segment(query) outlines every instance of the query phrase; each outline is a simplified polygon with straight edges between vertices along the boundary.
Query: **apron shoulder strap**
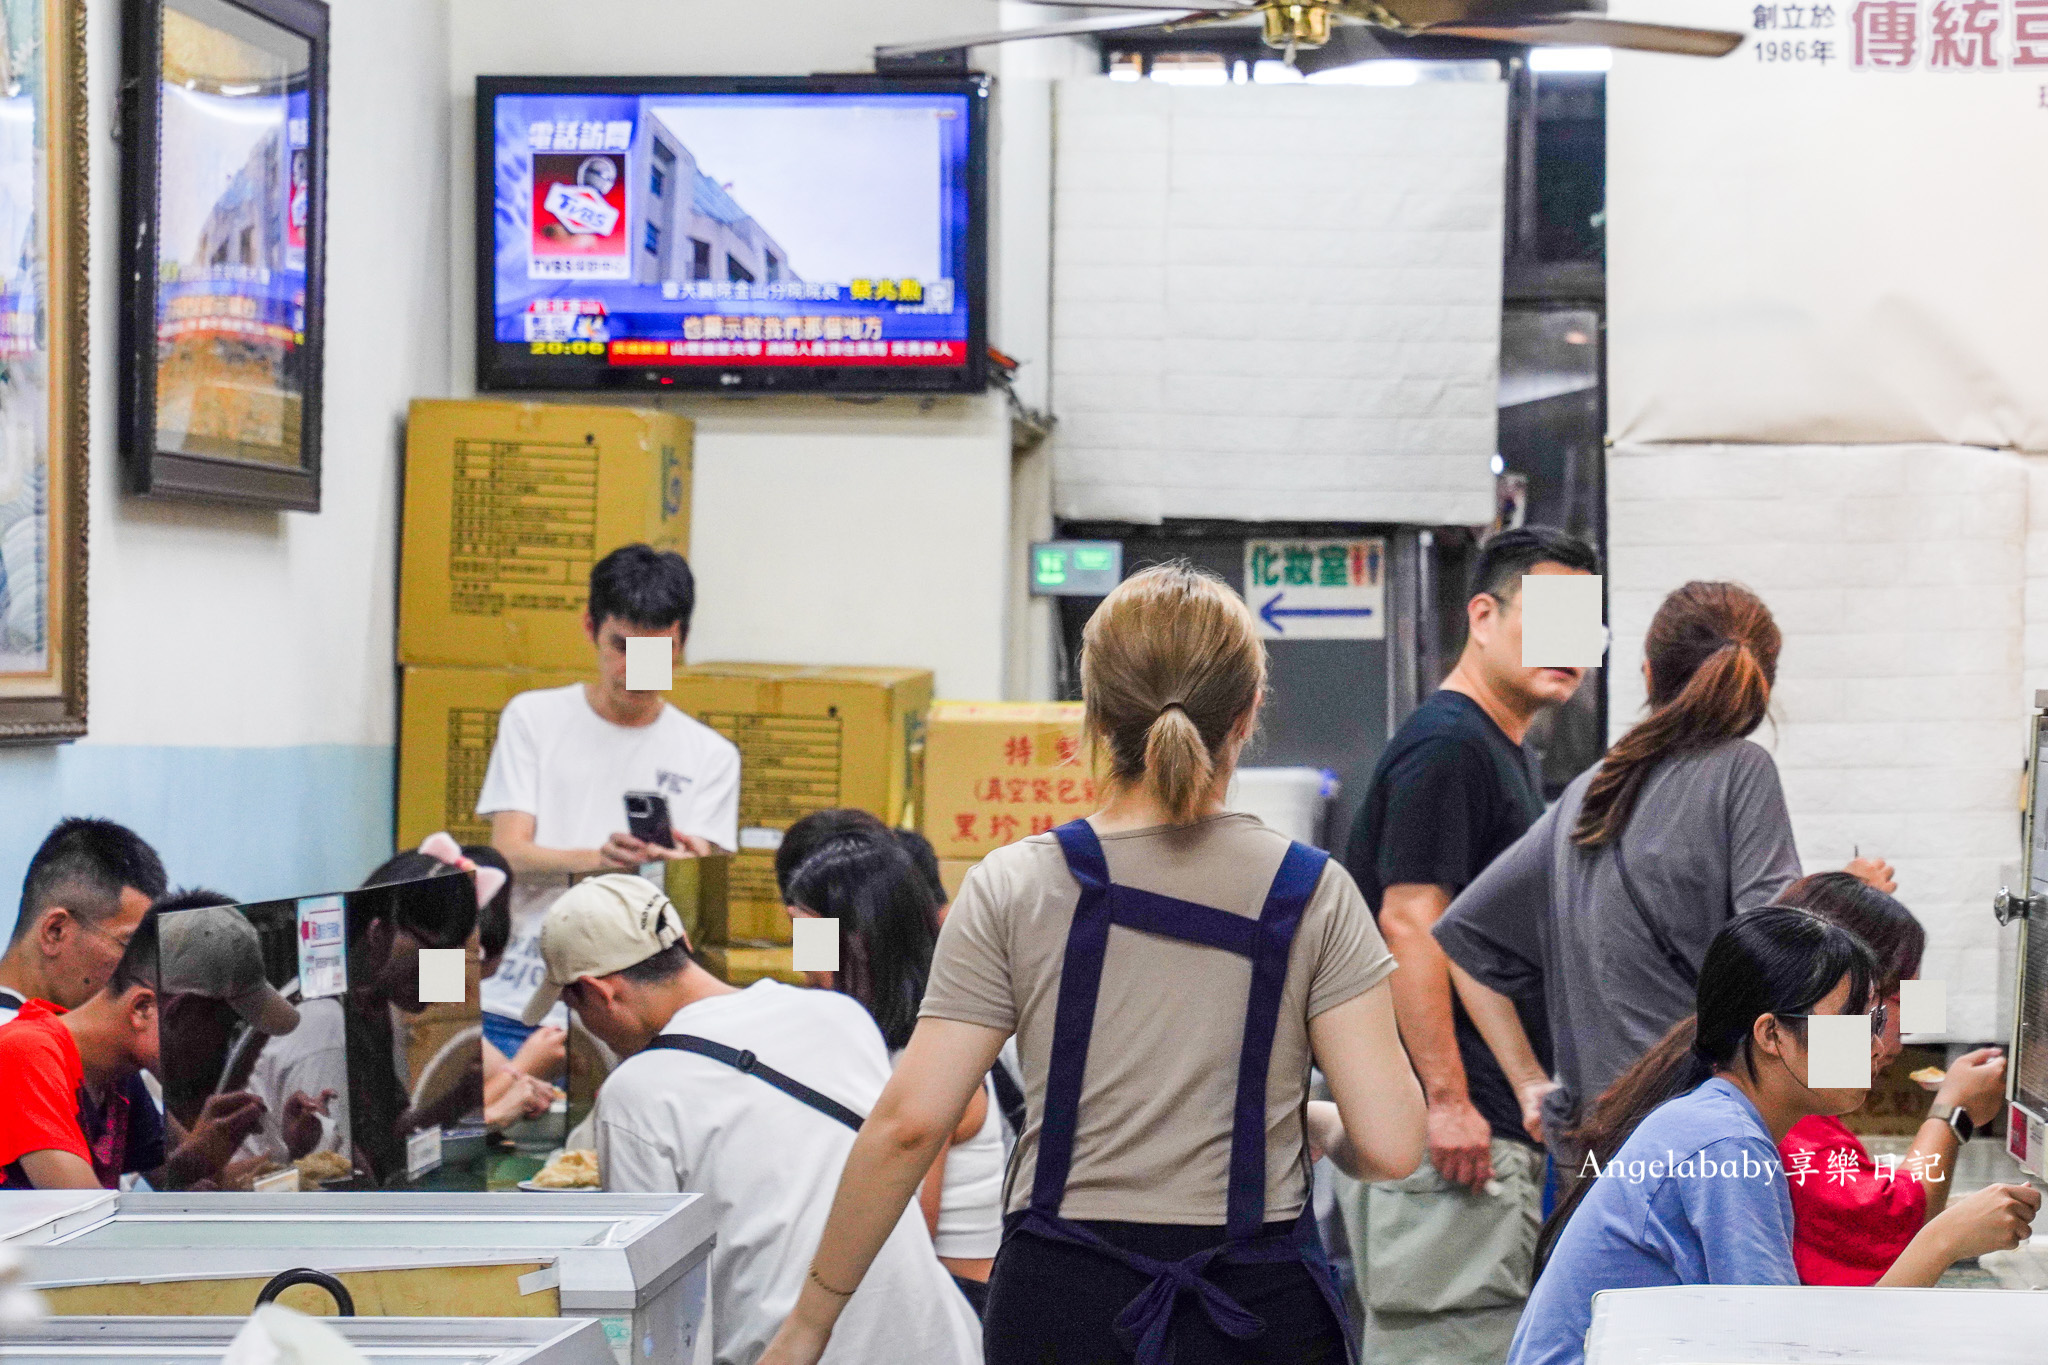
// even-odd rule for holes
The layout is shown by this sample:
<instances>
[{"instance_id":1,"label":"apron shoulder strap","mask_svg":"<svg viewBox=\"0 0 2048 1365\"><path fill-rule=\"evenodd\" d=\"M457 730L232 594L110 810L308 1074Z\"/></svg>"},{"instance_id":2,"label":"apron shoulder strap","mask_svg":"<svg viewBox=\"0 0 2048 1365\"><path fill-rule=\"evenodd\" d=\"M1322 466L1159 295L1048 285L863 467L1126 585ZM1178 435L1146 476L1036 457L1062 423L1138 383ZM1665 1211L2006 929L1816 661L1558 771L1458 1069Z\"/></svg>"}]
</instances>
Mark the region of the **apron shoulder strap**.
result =
<instances>
[{"instance_id":1,"label":"apron shoulder strap","mask_svg":"<svg viewBox=\"0 0 2048 1365\"><path fill-rule=\"evenodd\" d=\"M1258 923L1258 933L1251 959L1252 971L1234 1107L1227 1214L1228 1235L1237 1240L1256 1236L1264 1220L1267 1161L1267 1081L1293 943L1302 916L1323 875L1330 856L1321 850L1293 841L1286 852L1270 886Z\"/></svg>"},{"instance_id":2,"label":"apron shoulder strap","mask_svg":"<svg viewBox=\"0 0 2048 1365\"><path fill-rule=\"evenodd\" d=\"M760 1061L753 1052L734 1048L699 1036L678 1034L662 1034L656 1036L642 1051L669 1050L690 1053L710 1058L763 1081L818 1112L836 1120L857 1132L864 1122L863 1116L827 1096Z\"/></svg>"},{"instance_id":3,"label":"apron shoulder strap","mask_svg":"<svg viewBox=\"0 0 2048 1365\"><path fill-rule=\"evenodd\" d=\"M1069 870L1081 885L1084 893L1105 890L1109 884L1106 860L1099 838L1085 819L1075 819L1052 830L1059 843Z\"/></svg>"},{"instance_id":4,"label":"apron shoulder strap","mask_svg":"<svg viewBox=\"0 0 2048 1365\"><path fill-rule=\"evenodd\" d=\"M1035 1163L1031 1207L1050 1217L1058 1217L1072 1160L1079 1106L1110 924L1108 871L1100 841L1085 820L1076 819L1053 830L1080 890L1063 958Z\"/></svg>"}]
</instances>

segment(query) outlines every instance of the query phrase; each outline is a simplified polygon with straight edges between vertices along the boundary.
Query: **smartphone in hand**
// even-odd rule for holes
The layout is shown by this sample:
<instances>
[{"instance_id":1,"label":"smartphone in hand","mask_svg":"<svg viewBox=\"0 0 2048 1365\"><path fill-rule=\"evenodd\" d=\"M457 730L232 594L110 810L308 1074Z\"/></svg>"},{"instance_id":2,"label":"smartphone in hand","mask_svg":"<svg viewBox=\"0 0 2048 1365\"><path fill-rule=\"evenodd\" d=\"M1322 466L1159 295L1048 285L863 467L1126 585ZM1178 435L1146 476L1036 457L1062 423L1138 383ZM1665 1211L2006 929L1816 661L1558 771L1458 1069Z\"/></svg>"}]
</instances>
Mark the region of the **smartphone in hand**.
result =
<instances>
[{"instance_id":1,"label":"smartphone in hand","mask_svg":"<svg viewBox=\"0 0 2048 1365\"><path fill-rule=\"evenodd\" d=\"M633 791L624 795L628 833L641 841L667 848L675 847L673 829L665 796L657 792Z\"/></svg>"}]
</instances>

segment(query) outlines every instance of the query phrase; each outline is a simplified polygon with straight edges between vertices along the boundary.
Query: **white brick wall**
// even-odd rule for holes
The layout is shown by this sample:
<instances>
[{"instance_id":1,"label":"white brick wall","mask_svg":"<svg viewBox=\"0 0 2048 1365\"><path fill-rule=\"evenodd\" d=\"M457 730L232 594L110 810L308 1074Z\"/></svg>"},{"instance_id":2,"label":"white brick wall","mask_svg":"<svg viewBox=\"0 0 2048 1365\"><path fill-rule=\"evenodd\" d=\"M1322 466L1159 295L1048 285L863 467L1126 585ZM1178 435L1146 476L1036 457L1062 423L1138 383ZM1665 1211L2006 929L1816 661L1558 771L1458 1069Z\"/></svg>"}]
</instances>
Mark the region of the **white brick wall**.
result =
<instances>
[{"instance_id":1,"label":"white brick wall","mask_svg":"<svg viewBox=\"0 0 2048 1365\"><path fill-rule=\"evenodd\" d=\"M1491 517L1499 311L1505 87L1497 83L1427 83L1405 88L1257 87L1192 88L1086 79L1057 86L1053 278L1053 388L1056 509L1064 516L1154 521L1171 516L1472 523Z\"/></svg>"},{"instance_id":2,"label":"white brick wall","mask_svg":"<svg viewBox=\"0 0 2048 1365\"><path fill-rule=\"evenodd\" d=\"M1964 1039L1996 1038L1997 928L1988 910L2002 864L2017 859L2017 808L2025 707L2033 687L2048 687L2048 459L1970 447L1617 445L1609 458L1611 617L1615 633L1610 708L1615 736L1641 715L1641 640L1663 595L1689 578L1734 579L1754 589L1770 605L1785 637L1770 723L1754 737L1775 751L1807 871L1841 866L1856 846L1897 866L1900 896L1927 926L1931 942L1923 975L1949 981L1952 1032Z\"/></svg>"}]
</instances>

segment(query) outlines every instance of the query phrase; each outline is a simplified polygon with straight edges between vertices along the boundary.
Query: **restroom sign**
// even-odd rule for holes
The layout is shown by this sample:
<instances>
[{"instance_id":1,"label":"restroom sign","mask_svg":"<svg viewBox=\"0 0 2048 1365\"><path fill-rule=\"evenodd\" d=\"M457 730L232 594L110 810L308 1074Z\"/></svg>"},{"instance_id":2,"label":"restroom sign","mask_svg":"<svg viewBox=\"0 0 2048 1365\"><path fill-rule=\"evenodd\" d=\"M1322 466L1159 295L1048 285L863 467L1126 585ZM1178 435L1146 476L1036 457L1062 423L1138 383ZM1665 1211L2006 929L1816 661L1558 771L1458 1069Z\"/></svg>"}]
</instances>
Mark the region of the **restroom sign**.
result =
<instances>
[{"instance_id":1,"label":"restroom sign","mask_svg":"<svg viewBox=\"0 0 2048 1365\"><path fill-rule=\"evenodd\" d=\"M1260 637L1271 640L1332 639L1380 639L1385 637L1384 540L1373 538L1336 540L1252 540L1245 546L1244 595L1257 618Z\"/></svg>"}]
</instances>

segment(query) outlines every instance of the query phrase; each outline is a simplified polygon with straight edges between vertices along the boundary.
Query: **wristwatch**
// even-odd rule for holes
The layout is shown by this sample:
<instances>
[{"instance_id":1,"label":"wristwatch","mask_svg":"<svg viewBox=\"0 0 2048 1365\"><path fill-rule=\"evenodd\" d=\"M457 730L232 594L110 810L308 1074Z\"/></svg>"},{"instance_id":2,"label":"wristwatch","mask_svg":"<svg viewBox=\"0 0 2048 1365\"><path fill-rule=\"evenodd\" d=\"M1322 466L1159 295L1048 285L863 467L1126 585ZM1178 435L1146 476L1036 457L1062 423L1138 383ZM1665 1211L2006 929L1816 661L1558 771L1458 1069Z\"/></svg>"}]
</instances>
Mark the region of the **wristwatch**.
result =
<instances>
[{"instance_id":1,"label":"wristwatch","mask_svg":"<svg viewBox=\"0 0 2048 1365\"><path fill-rule=\"evenodd\" d=\"M1974 1135L1975 1125L1965 1107L1937 1102L1930 1107L1928 1117L1946 1122L1956 1134L1959 1143L1966 1142Z\"/></svg>"}]
</instances>

